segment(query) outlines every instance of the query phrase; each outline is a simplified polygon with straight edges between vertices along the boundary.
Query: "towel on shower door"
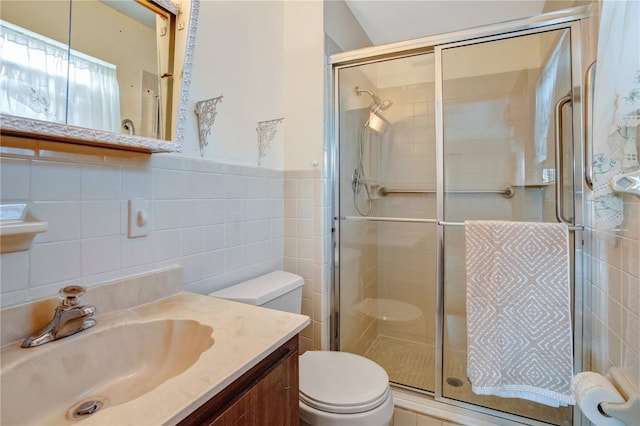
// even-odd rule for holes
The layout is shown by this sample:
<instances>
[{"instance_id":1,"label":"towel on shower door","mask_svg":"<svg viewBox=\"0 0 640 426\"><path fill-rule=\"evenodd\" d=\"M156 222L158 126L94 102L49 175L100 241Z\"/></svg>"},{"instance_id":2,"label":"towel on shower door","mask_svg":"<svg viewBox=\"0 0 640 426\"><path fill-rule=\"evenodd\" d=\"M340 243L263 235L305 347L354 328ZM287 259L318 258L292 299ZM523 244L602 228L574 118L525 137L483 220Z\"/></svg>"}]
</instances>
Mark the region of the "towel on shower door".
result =
<instances>
[{"instance_id":1,"label":"towel on shower door","mask_svg":"<svg viewBox=\"0 0 640 426\"><path fill-rule=\"evenodd\" d=\"M475 394L527 399L555 407L576 403L570 388L573 370L570 294L570 279L568 229L564 224L491 221L465 221L467 292L467 373Z\"/></svg>"}]
</instances>

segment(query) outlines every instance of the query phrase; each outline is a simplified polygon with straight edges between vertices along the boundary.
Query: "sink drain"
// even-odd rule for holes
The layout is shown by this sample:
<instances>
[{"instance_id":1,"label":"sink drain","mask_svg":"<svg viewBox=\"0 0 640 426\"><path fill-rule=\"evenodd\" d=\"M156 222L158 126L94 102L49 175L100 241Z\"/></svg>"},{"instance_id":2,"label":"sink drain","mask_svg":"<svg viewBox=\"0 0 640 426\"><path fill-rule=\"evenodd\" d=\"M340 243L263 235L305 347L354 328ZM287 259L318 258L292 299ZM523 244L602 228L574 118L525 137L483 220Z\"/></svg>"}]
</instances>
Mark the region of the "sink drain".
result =
<instances>
[{"instance_id":1,"label":"sink drain","mask_svg":"<svg viewBox=\"0 0 640 426\"><path fill-rule=\"evenodd\" d=\"M100 400L88 400L81 403L73 409L73 414L72 414L74 418L83 418L89 416L93 414L102 408L103 404Z\"/></svg>"},{"instance_id":2,"label":"sink drain","mask_svg":"<svg viewBox=\"0 0 640 426\"><path fill-rule=\"evenodd\" d=\"M463 381L457 378L453 377L450 377L446 379L446 383L451 386L454 387L462 387L463 385Z\"/></svg>"}]
</instances>

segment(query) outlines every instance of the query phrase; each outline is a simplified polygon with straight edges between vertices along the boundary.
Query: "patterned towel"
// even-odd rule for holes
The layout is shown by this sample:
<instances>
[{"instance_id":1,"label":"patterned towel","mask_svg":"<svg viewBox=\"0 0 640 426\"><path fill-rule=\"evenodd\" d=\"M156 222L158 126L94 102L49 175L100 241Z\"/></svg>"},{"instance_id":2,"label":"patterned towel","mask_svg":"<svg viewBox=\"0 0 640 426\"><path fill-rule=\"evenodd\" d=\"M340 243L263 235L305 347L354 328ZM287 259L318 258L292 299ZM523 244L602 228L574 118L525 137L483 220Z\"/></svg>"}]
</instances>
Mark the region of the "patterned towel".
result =
<instances>
[{"instance_id":1,"label":"patterned towel","mask_svg":"<svg viewBox=\"0 0 640 426\"><path fill-rule=\"evenodd\" d=\"M490 221L465 221L467 292L467 373L475 394L522 398L556 407L576 403L570 387L573 374L573 365L570 296L570 280L568 230L564 224Z\"/></svg>"}]
</instances>

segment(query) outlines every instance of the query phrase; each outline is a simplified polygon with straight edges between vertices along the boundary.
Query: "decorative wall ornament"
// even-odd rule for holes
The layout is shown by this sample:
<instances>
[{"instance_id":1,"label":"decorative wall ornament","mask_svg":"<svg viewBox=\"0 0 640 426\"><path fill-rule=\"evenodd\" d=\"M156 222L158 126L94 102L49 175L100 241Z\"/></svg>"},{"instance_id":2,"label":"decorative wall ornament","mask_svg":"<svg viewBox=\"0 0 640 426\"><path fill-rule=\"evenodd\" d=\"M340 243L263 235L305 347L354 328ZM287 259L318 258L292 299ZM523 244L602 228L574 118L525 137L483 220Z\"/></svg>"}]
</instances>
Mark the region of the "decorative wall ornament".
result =
<instances>
[{"instance_id":1,"label":"decorative wall ornament","mask_svg":"<svg viewBox=\"0 0 640 426\"><path fill-rule=\"evenodd\" d=\"M194 111L197 117L198 124L199 142L201 157L204 157L204 149L208 144L207 138L210 134L217 114L216 109L217 104L222 102L223 95L207 100L197 102Z\"/></svg>"},{"instance_id":2,"label":"decorative wall ornament","mask_svg":"<svg viewBox=\"0 0 640 426\"><path fill-rule=\"evenodd\" d=\"M274 138L277 130L276 129L277 124L282 123L285 118L279 118L271 120L258 122L256 130L258 135L258 165L261 165L261 161L266 155L266 151L269 147L271 142Z\"/></svg>"}]
</instances>

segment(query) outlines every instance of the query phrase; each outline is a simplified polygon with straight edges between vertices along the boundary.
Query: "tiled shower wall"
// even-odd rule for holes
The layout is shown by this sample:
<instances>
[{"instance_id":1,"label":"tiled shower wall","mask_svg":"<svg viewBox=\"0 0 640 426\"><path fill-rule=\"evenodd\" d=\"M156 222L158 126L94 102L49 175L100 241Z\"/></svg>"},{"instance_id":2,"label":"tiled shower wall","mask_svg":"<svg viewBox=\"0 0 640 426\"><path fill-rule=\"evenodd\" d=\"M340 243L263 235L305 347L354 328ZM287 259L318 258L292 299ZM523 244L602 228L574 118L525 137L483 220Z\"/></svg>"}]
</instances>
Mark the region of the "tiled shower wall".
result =
<instances>
[{"instance_id":1,"label":"tiled shower wall","mask_svg":"<svg viewBox=\"0 0 640 426\"><path fill-rule=\"evenodd\" d=\"M591 228L585 232L584 258L585 292L585 341L588 369L604 374L613 366L620 367L634 384L640 389L640 201L640 197L624 194L625 219L619 230L598 235ZM587 202L587 226L593 226L594 204L591 200Z\"/></svg>"},{"instance_id":2,"label":"tiled shower wall","mask_svg":"<svg viewBox=\"0 0 640 426\"><path fill-rule=\"evenodd\" d=\"M638 389L640 387L640 197L632 195L624 195L624 220L619 230L598 235L593 231L595 211L591 193L586 193L587 204L585 223L587 230L584 234L584 266L583 271L585 279L584 292L585 303L584 324L585 369L605 374L610 367L619 366ZM589 50L590 58L586 64L590 64L595 59L598 36L598 19L592 19L589 23ZM636 127L636 141L640 141L640 128ZM594 6L601 6L602 1L594 2Z\"/></svg>"},{"instance_id":3,"label":"tiled shower wall","mask_svg":"<svg viewBox=\"0 0 640 426\"><path fill-rule=\"evenodd\" d=\"M0 260L1 304L5 307L53 295L63 286L71 284L95 285L110 280L175 264L183 265L185 290L203 294L276 269L284 269L302 275L305 279L303 311L312 318L312 323L301 335L302 350L328 348L328 309L325 299L328 292L330 232L327 180L319 169L286 172L165 155L151 155L123 151L3 137L0 161L2 202L30 201L32 215L49 223L49 230L37 236L31 250L2 254ZM150 200L150 232L146 237L128 238L128 202L131 198Z\"/></svg>"},{"instance_id":4,"label":"tiled shower wall","mask_svg":"<svg viewBox=\"0 0 640 426\"><path fill-rule=\"evenodd\" d=\"M434 82L384 88L379 91L383 99L393 99L393 106L382 113L392 123L381 151L387 154L380 159L379 167L384 188L404 190L409 189L435 191L430 194L391 194L376 201L380 216L414 218L436 218L436 162L435 105ZM420 343L435 344L436 232L436 224L388 223L379 223L379 292L381 298L405 302L407 307L417 306L423 314L410 322L380 321L380 334Z\"/></svg>"},{"instance_id":5,"label":"tiled shower wall","mask_svg":"<svg viewBox=\"0 0 640 426\"><path fill-rule=\"evenodd\" d=\"M375 317L365 314L364 304L366 299L378 298L378 224L374 222L346 220L341 220L339 234L340 251L339 268L340 302L340 349L358 354L364 354L378 334L378 323ZM367 110L354 108L342 112L340 130L340 216L359 216L354 203L354 195L351 185L352 174L358 163L358 144L359 132L363 113ZM356 200L361 211L366 212L368 205L365 194L365 190L362 186ZM367 176L371 176L371 172L368 161L365 165ZM374 200L372 215L378 215L376 204Z\"/></svg>"}]
</instances>

